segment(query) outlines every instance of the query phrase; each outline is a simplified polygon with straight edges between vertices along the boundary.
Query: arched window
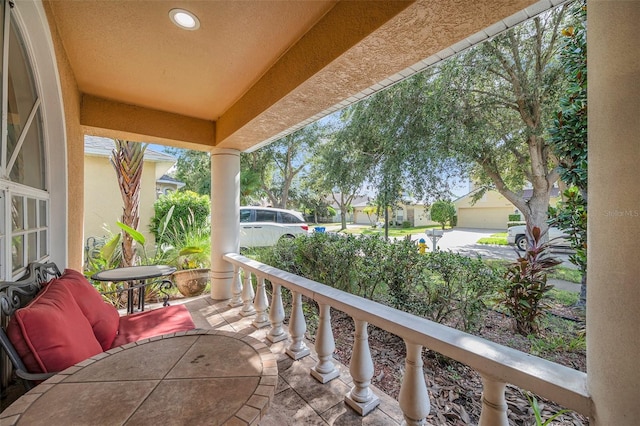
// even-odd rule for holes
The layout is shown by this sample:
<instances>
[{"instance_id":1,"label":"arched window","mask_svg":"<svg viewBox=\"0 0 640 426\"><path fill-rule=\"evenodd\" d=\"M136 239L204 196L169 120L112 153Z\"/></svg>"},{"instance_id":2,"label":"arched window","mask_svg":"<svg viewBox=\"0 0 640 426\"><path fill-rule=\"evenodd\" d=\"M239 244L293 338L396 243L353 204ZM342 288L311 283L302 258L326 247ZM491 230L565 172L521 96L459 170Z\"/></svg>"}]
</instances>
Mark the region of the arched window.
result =
<instances>
[{"instance_id":1,"label":"arched window","mask_svg":"<svg viewBox=\"0 0 640 426\"><path fill-rule=\"evenodd\" d=\"M10 279L23 270L29 263L46 259L50 253L50 195L48 190L47 173L46 143L43 128L43 111L36 71L19 25L12 12L10 2L0 0L0 11L2 18L0 25L0 38L2 49L1 87L2 133L0 144L0 279Z\"/></svg>"}]
</instances>

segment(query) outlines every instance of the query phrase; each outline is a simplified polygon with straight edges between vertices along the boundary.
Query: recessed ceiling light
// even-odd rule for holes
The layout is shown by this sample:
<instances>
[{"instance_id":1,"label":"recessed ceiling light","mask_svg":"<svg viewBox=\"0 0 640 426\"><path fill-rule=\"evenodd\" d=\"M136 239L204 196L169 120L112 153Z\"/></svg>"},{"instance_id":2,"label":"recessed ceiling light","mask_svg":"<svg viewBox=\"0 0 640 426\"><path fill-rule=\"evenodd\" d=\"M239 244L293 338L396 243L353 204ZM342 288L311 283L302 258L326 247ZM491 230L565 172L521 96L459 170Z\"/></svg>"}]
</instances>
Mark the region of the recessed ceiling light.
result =
<instances>
[{"instance_id":1,"label":"recessed ceiling light","mask_svg":"<svg viewBox=\"0 0 640 426\"><path fill-rule=\"evenodd\" d=\"M170 18L174 24L183 29L190 30L197 30L200 25L198 18L192 13L186 10L182 9L173 9L169 11Z\"/></svg>"}]
</instances>

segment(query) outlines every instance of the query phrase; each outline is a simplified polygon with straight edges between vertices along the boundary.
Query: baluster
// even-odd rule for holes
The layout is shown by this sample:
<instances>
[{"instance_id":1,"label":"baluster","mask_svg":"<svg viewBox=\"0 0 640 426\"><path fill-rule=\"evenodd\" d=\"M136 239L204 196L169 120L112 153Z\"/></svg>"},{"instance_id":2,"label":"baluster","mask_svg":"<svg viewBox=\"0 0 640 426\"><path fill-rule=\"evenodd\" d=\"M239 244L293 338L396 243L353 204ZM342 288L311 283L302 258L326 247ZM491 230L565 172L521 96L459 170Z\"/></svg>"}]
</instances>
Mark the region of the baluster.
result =
<instances>
[{"instance_id":1,"label":"baluster","mask_svg":"<svg viewBox=\"0 0 640 426\"><path fill-rule=\"evenodd\" d=\"M403 412L404 420L403 425L412 426L420 426L425 424L426 418L430 411L430 405L428 392L424 377L422 354L422 346L417 344L411 343L405 340L405 344L407 349L407 354L405 362L405 372L400 391L399 398L399 405Z\"/></svg>"},{"instance_id":2,"label":"baluster","mask_svg":"<svg viewBox=\"0 0 640 426\"><path fill-rule=\"evenodd\" d=\"M284 318L284 311L281 293L281 285L272 282L272 287L273 289L271 305L269 312L269 318L271 325L271 329L267 335L267 339L273 343L275 343L286 339L287 335L282 326Z\"/></svg>"},{"instance_id":3,"label":"baluster","mask_svg":"<svg viewBox=\"0 0 640 426\"><path fill-rule=\"evenodd\" d=\"M269 325L269 320L267 314L268 302L265 285L265 281L263 277L258 277L258 281L256 295L254 303L256 311L256 317L252 323L255 328L261 328L265 327Z\"/></svg>"},{"instance_id":4,"label":"baluster","mask_svg":"<svg viewBox=\"0 0 640 426\"><path fill-rule=\"evenodd\" d=\"M228 303L228 306L235 307L241 306L243 302L242 301L242 286L240 274L240 269L238 265L234 265L234 269L232 285L232 297Z\"/></svg>"},{"instance_id":5,"label":"baluster","mask_svg":"<svg viewBox=\"0 0 640 426\"><path fill-rule=\"evenodd\" d=\"M244 269L244 282L243 286L242 293L243 306L241 310L240 315L244 317L250 316L255 314L255 310L253 304L253 300L255 295L251 280L251 274L248 270Z\"/></svg>"},{"instance_id":6,"label":"baluster","mask_svg":"<svg viewBox=\"0 0 640 426\"><path fill-rule=\"evenodd\" d=\"M335 344L331 326L330 305L324 304L319 304L320 315L315 347L318 357L318 362L314 368L310 372L315 379L324 384L340 375L339 371L337 370L333 361L333 354L335 350Z\"/></svg>"},{"instance_id":7,"label":"baluster","mask_svg":"<svg viewBox=\"0 0 640 426\"><path fill-rule=\"evenodd\" d=\"M345 402L355 410L360 416L365 416L375 408L380 402L379 398L371 391L370 387L371 379L374 373L374 368L368 343L368 334L367 330L368 322L355 319L355 334L354 345L350 365L350 371L354 384L351 390L345 397Z\"/></svg>"},{"instance_id":8,"label":"baluster","mask_svg":"<svg viewBox=\"0 0 640 426\"><path fill-rule=\"evenodd\" d=\"M507 410L507 406L505 398L505 391L506 383L495 380L482 374L483 387L482 398L482 408L478 426L508 426Z\"/></svg>"},{"instance_id":9,"label":"baluster","mask_svg":"<svg viewBox=\"0 0 640 426\"><path fill-rule=\"evenodd\" d=\"M289 333L293 339L291 345L287 348L286 352L292 359L297 360L310 354L310 351L304 341L304 334L306 330L306 324L303 311L302 304L301 294L297 292L292 292L292 310L289 325Z\"/></svg>"}]
</instances>

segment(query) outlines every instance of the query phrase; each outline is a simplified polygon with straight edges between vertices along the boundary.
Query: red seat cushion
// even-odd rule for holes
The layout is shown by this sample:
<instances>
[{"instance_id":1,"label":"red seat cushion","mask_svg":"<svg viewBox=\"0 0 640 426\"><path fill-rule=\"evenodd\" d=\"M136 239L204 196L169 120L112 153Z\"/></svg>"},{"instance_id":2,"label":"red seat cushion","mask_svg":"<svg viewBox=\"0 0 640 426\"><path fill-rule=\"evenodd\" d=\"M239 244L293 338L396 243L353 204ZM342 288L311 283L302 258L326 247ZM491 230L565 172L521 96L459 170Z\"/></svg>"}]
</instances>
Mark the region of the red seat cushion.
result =
<instances>
[{"instance_id":1,"label":"red seat cushion","mask_svg":"<svg viewBox=\"0 0 640 426\"><path fill-rule=\"evenodd\" d=\"M120 325L118 334L113 343L113 347L147 338L180 331L186 331L194 329L195 325L189 312L183 305L175 305L120 317Z\"/></svg>"},{"instance_id":2,"label":"red seat cushion","mask_svg":"<svg viewBox=\"0 0 640 426\"><path fill-rule=\"evenodd\" d=\"M12 317L7 328L8 336L24 363L28 371L33 373L61 371L75 364L104 351L97 340L89 322L75 301L69 289L64 286L54 285L48 285L25 307L17 310Z\"/></svg>"},{"instance_id":3,"label":"red seat cushion","mask_svg":"<svg viewBox=\"0 0 640 426\"><path fill-rule=\"evenodd\" d=\"M111 348L119 327L119 315L117 309L109 303L105 302L100 294L81 273L71 269L66 269L61 277L50 281L46 286L53 286L62 285L67 287L70 291L77 304L91 325L96 338L104 351Z\"/></svg>"}]
</instances>

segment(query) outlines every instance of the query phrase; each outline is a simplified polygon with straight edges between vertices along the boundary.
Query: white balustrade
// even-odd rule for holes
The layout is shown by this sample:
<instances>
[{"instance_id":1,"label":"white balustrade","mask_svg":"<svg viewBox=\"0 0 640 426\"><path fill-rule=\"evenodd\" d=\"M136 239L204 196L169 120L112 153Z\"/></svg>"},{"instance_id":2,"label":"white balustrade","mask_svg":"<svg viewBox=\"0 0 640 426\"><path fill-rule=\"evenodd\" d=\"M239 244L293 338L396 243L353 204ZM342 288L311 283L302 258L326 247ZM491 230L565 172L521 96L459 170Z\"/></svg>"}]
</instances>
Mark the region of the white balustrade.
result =
<instances>
[{"instance_id":1,"label":"white balustrade","mask_svg":"<svg viewBox=\"0 0 640 426\"><path fill-rule=\"evenodd\" d=\"M242 286L240 272L240 268L238 265L234 265L233 279L232 284L232 298L228 301L228 306L235 307L241 306L243 302L242 301Z\"/></svg>"},{"instance_id":2,"label":"white balustrade","mask_svg":"<svg viewBox=\"0 0 640 426\"><path fill-rule=\"evenodd\" d=\"M403 424L409 426L421 426L426 424L426 417L430 411L430 405L428 392L424 376L422 356L422 345L409 342L405 338L405 344L407 352L405 363L405 373L402 382L398 400L404 416L404 420Z\"/></svg>"},{"instance_id":3,"label":"white balustrade","mask_svg":"<svg viewBox=\"0 0 640 426\"><path fill-rule=\"evenodd\" d=\"M248 269L244 269L244 282L242 292L242 296L243 306L239 314L244 317L250 316L255 314L255 309L253 305L253 301L255 294L251 280L251 273Z\"/></svg>"},{"instance_id":4,"label":"white balustrade","mask_svg":"<svg viewBox=\"0 0 640 426\"><path fill-rule=\"evenodd\" d=\"M284 310L282 301L281 288L281 284L272 283L272 287L273 289L271 305L269 312L269 319L271 324L271 328L266 337L270 342L275 343L287 339L287 334L282 327L284 319Z\"/></svg>"},{"instance_id":5,"label":"white balustrade","mask_svg":"<svg viewBox=\"0 0 640 426\"><path fill-rule=\"evenodd\" d=\"M256 316L252 324L256 328L261 328L265 327L269 325L269 320L267 314L268 303L265 285L265 279L262 277L258 277L258 282L256 292L256 296L254 302L256 312Z\"/></svg>"},{"instance_id":6,"label":"white balustrade","mask_svg":"<svg viewBox=\"0 0 640 426\"><path fill-rule=\"evenodd\" d=\"M335 350L335 342L331 326L330 305L326 304L319 304L319 308L320 314L318 328L316 335L315 347L318 357L318 361L316 365L310 372L315 379L324 384L335 378L339 377L340 373L336 368L333 358L333 354Z\"/></svg>"},{"instance_id":7,"label":"white balustrade","mask_svg":"<svg viewBox=\"0 0 640 426\"><path fill-rule=\"evenodd\" d=\"M374 373L374 367L370 352L368 341L368 333L367 329L368 323L365 321L354 319L355 325L355 336L350 365L350 371L354 384L351 390L345 397L345 402L355 410L360 416L365 416L379 405L380 401L370 388L371 380Z\"/></svg>"},{"instance_id":8,"label":"white balustrade","mask_svg":"<svg viewBox=\"0 0 640 426\"><path fill-rule=\"evenodd\" d=\"M427 390L422 369L422 347L428 347L443 355L463 363L479 372L483 378L482 412L479 422L481 426L507 426L507 407L504 394L506 383L514 384L587 416L593 416L593 404L587 390L585 373L544 360L463 332L324 285L251 260L239 254L225 254L224 259L245 271L246 291L251 286L248 277L251 271L260 279L267 279L273 283L273 293L268 315L271 328L266 338L274 343L284 340L289 336L283 328L284 312L281 294L282 285L292 291L294 304L290 328L292 335L303 336L305 327L299 295L308 293L320 305L320 321L315 345L319 361L310 373L320 382L326 383L338 374L332 359L335 345L330 323L330 306L353 317L356 327L350 370L354 386L344 399L355 411L364 416L379 404L379 398L371 391L370 386L374 371L368 343L367 327L369 323L403 338L407 347L406 370L398 400L407 425L422 425L430 410ZM501 381L491 377L498 371ZM366 322L354 318L367 318ZM261 303L257 296L256 305Z\"/></svg>"},{"instance_id":9,"label":"white balustrade","mask_svg":"<svg viewBox=\"0 0 640 426\"><path fill-rule=\"evenodd\" d=\"M304 334L306 330L306 324L303 311L301 295L300 293L293 291L292 294L292 309L289 324L289 333L292 339L291 345L287 348L286 352L292 359L297 360L302 358L310 354L310 350L304 342Z\"/></svg>"},{"instance_id":10,"label":"white balustrade","mask_svg":"<svg viewBox=\"0 0 640 426\"><path fill-rule=\"evenodd\" d=\"M508 426L507 407L505 396L505 391L506 383L494 379L482 374L483 387L482 398L482 408L478 426Z\"/></svg>"}]
</instances>

